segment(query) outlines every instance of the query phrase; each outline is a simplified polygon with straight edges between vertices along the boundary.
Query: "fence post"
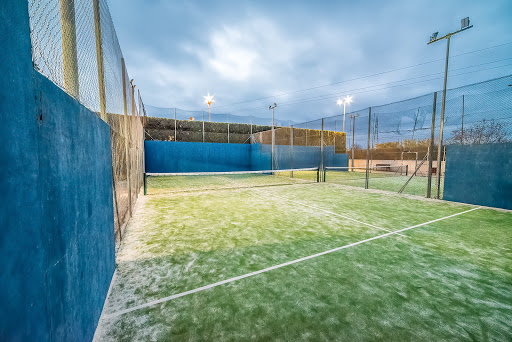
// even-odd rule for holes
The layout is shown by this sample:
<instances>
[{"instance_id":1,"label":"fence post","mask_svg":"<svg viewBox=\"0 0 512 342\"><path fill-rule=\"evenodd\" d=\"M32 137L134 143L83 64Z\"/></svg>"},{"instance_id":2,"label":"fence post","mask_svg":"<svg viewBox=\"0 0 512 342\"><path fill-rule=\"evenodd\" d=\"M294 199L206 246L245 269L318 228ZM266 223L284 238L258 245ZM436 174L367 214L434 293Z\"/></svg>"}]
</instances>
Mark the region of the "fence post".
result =
<instances>
[{"instance_id":1,"label":"fence post","mask_svg":"<svg viewBox=\"0 0 512 342\"><path fill-rule=\"evenodd\" d=\"M230 139L229 126L229 113L227 113L227 140L228 144L230 143Z\"/></svg>"},{"instance_id":2,"label":"fence post","mask_svg":"<svg viewBox=\"0 0 512 342\"><path fill-rule=\"evenodd\" d=\"M122 70L123 99L123 104L125 127L125 132L124 137L125 143L126 165L126 172L128 187L128 193L129 211L130 217L132 214L132 207L131 188L130 165L129 141L128 122L128 109L127 100L126 77L126 71L124 58L121 58Z\"/></svg>"},{"instance_id":3,"label":"fence post","mask_svg":"<svg viewBox=\"0 0 512 342\"><path fill-rule=\"evenodd\" d=\"M202 127L202 138L204 144L205 141L205 131L204 116L204 111L201 113L203 114Z\"/></svg>"},{"instance_id":4,"label":"fence post","mask_svg":"<svg viewBox=\"0 0 512 342\"><path fill-rule=\"evenodd\" d=\"M322 173L321 174L322 180L325 181L324 177L325 173L324 168L324 118L322 118L321 121L321 130L320 153L321 154L320 167Z\"/></svg>"},{"instance_id":5,"label":"fence post","mask_svg":"<svg viewBox=\"0 0 512 342\"><path fill-rule=\"evenodd\" d=\"M77 99L79 99L78 60L77 62L76 32L75 21L75 13L74 0L60 0L61 21L62 39L63 76L64 89L72 96Z\"/></svg>"},{"instance_id":6,"label":"fence post","mask_svg":"<svg viewBox=\"0 0 512 342\"><path fill-rule=\"evenodd\" d=\"M443 98L441 114L440 122L439 137L438 150L437 161L436 184L437 187L436 192L436 197L434 198L440 199L440 188L441 178L442 166L443 148L443 144L444 122L445 102L446 94L444 90L443 94Z\"/></svg>"},{"instance_id":7,"label":"fence post","mask_svg":"<svg viewBox=\"0 0 512 342\"><path fill-rule=\"evenodd\" d=\"M306 146L308 146L308 138L307 140L308 136L307 121L306 121L305 125L306 123L306 130L305 128L306 132L305 131L306 135L306 140L305 138L306 142Z\"/></svg>"},{"instance_id":8,"label":"fence post","mask_svg":"<svg viewBox=\"0 0 512 342\"><path fill-rule=\"evenodd\" d=\"M174 128L175 126L174 131L175 135L174 136L174 141L177 141L177 129L176 114L176 108L174 108Z\"/></svg>"},{"instance_id":9,"label":"fence post","mask_svg":"<svg viewBox=\"0 0 512 342\"><path fill-rule=\"evenodd\" d=\"M365 186L365 190L369 188L369 170L370 150L370 142L371 122L371 107L369 107L369 117L368 134L367 147L366 166Z\"/></svg>"},{"instance_id":10,"label":"fence post","mask_svg":"<svg viewBox=\"0 0 512 342\"><path fill-rule=\"evenodd\" d=\"M104 76L104 71L103 50L102 46L101 25L101 21L99 0L93 0L93 7L95 27L96 49L97 60L98 78L99 91L100 113L101 118L107 123L106 106L105 83Z\"/></svg>"},{"instance_id":11,"label":"fence post","mask_svg":"<svg viewBox=\"0 0 512 342\"><path fill-rule=\"evenodd\" d=\"M428 153L428 165L427 188L427 198L431 198L431 194L432 174L432 152L434 148L435 130L435 120L436 112L437 96L437 92L434 93L433 107L432 118L430 143Z\"/></svg>"},{"instance_id":12,"label":"fence post","mask_svg":"<svg viewBox=\"0 0 512 342\"><path fill-rule=\"evenodd\" d=\"M293 143L294 145L293 136L293 125L290 125L290 150L291 156L290 161L291 159L291 165L290 165L293 170L294 167L294 158ZM293 171L290 172L290 177L293 178Z\"/></svg>"}]
</instances>

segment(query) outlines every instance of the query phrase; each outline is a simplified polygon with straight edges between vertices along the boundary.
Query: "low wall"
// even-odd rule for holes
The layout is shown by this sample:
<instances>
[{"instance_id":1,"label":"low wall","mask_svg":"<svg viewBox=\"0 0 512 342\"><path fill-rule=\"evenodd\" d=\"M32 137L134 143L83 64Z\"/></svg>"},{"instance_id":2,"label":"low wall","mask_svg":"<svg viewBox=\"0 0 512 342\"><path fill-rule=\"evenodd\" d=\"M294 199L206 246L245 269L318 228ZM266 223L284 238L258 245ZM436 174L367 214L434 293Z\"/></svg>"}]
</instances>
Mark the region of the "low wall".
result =
<instances>
[{"instance_id":1,"label":"low wall","mask_svg":"<svg viewBox=\"0 0 512 342\"><path fill-rule=\"evenodd\" d=\"M370 167L374 167L378 164L388 164L392 166L408 166L409 172L414 172L416 166L420 164L421 160L416 161L414 160L403 160L405 161L397 160L370 160ZM417 176L427 176L428 172L428 162L425 162L418 171ZM366 168L366 159L354 159L354 167ZM441 163L442 167L442 175L445 171L445 163L444 161ZM437 169L437 161L432 161L432 167ZM352 167L352 161L350 158L350 154L349 156L348 164Z\"/></svg>"},{"instance_id":2,"label":"low wall","mask_svg":"<svg viewBox=\"0 0 512 342\"><path fill-rule=\"evenodd\" d=\"M512 209L512 143L505 144L462 145L455 145L447 146L446 152L447 158L444 187L444 192L443 199L454 201L507 209Z\"/></svg>"}]
</instances>

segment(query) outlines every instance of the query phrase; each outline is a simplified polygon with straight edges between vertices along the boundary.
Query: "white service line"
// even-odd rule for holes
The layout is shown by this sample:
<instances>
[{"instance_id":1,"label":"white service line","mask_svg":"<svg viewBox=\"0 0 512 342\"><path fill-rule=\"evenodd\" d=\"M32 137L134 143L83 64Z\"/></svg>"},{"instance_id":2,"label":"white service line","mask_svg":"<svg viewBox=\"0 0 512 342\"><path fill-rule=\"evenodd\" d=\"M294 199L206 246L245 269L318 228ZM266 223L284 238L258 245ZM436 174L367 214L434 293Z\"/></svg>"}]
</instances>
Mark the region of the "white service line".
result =
<instances>
[{"instance_id":1,"label":"white service line","mask_svg":"<svg viewBox=\"0 0 512 342\"><path fill-rule=\"evenodd\" d=\"M360 221L344 215L326 210L312 205L310 205L290 199L290 198L263 191L257 189L253 189L258 192L263 192L269 195L289 201L296 204L312 208L326 213L344 218L370 227L389 232L393 232L393 231L367 223ZM400 234L396 234L403 237L407 237L406 235Z\"/></svg>"},{"instance_id":2,"label":"white service line","mask_svg":"<svg viewBox=\"0 0 512 342\"><path fill-rule=\"evenodd\" d=\"M458 213L434 220L387 233L363 240L342 246L329 250L273 266L267 268L228 279L208 285L184 292L166 297L140 305L136 306L110 314L105 315L104 319L107 319L125 314L134 311L149 307L181 297L206 290L228 283L253 276L290 265L317 257L351 247L382 238L422 226L457 216L482 208L483 207L479 207Z\"/></svg>"}]
</instances>

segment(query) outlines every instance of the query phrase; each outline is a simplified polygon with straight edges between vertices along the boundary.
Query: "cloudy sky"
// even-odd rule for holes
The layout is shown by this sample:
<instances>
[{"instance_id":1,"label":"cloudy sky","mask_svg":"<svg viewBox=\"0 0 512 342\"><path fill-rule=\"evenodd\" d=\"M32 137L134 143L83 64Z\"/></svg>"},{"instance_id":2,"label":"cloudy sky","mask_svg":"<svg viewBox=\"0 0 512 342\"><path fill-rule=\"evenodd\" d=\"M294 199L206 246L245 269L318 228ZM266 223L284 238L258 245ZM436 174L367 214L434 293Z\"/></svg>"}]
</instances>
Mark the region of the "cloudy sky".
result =
<instances>
[{"instance_id":1,"label":"cloudy sky","mask_svg":"<svg viewBox=\"0 0 512 342\"><path fill-rule=\"evenodd\" d=\"M455 87L494 78L512 73L512 0L418 1L413 0L385 1L205 1L109 0L110 9L130 75L134 79L146 104L161 107L174 107L190 110L207 110L202 97L209 92L215 96L212 112L269 117L268 105L277 102L276 117L297 122L338 114L337 98L348 94L353 95L352 110L398 101L442 89L446 40L427 46L429 36L436 30L440 36L460 28L460 19L469 16L474 27L452 38L450 49L450 72L448 87Z\"/></svg>"}]
</instances>

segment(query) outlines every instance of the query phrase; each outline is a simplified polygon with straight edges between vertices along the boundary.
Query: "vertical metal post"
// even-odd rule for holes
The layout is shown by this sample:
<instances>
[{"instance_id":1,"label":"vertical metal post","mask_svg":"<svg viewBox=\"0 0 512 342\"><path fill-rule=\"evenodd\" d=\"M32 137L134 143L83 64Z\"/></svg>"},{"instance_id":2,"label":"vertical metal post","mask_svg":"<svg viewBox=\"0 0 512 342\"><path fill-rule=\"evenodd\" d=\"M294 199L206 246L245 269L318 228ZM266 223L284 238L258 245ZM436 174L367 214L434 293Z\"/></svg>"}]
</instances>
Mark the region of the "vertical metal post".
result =
<instances>
[{"instance_id":1,"label":"vertical metal post","mask_svg":"<svg viewBox=\"0 0 512 342\"><path fill-rule=\"evenodd\" d=\"M403 157L404 153L402 150L401 155L401 162L400 175L402 175L403 163Z\"/></svg>"},{"instance_id":2,"label":"vertical metal post","mask_svg":"<svg viewBox=\"0 0 512 342\"><path fill-rule=\"evenodd\" d=\"M466 96L462 95L462 119L461 136L461 145L465 144L464 143L464 139L463 141L464 135L464 119L465 101L465 97Z\"/></svg>"},{"instance_id":3,"label":"vertical metal post","mask_svg":"<svg viewBox=\"0 0 512 342\"><path fill-rule=\"evenodd\" d=\"M334 154L336 154L336 118L334 121L334 136L333 140L334 148Z\"/></svg>"},{"instance_id":4,"label":"vertical metal post","mask_svg":"<svg viewBox=\"0 0 512 342\"><path fill-rule=\"evenodd\" d=\"M174 131L175 135L174 136L174 141L177 141L177 129L176 114L176 108L174 108L174 128L175 126Z\"/></svg>"},{"instance_id":5,"label":"vertical metal post","mask_svg":"<svg viewBox=\"0 0 512 342\"><path fill-rule=\"evenodd\" d=\"M143 174L143 192L144 196L147 195L147 177L145 171Z\"/></svg>"},{"instance_id":6,"label":"vertical metal post","mask_svg":"<svg viewBox=\"0 0 512 342\"><path fill-rule=\"evenodd\" d=\"M370 150L370 139L371 115L371 107L369 107L369 115L368 134L367 147L366 166L366 170L365 185L365 189L368 189L369 187L369 170Z\"/></svg>"},{"instance_id":7,"label":"vertical metal post","mask_svg":"<svg viewBox=\"0 0 512 342\"><path fill-rule=\"evenodd\" d=\"M78 62L77 57L76 37L75 14L74 0L60 0L61 22L62 40L63 76L64 89L72 96L77 99L79 99Z\"/></svg>"},{"instance_id":8,"label":"vertical metal post","mask_svg":"<svg viewBox=\"0 0 512 342\"><path fill-rule=\"evenodd\" d=\"M307 140L308 136L307 121L306 121L305 125L306 123L306 146L308 146L308 138Z\"/></svg>"},{"instance_id":9,"label":"vertical metal post","mask_svg":"<svg viewBox=\"0 0 512 342\"><path fill-rule=\"evenodd\" d=\"M202 119L202 140L204 144L205 141L205 128L204 115L204 111L202 111L203 118Z\"/></svg>"},{"instance_id":10,"label":"vertical metal post","mask_svg":"<svg viewBox=\"0 0 512 342\"><path fill-rule=\"evenodd\" d=\"M437 163L436 183L437 187L436 194L436 198L439 199L440 197L440 187L442 167L441 165L442 155L443 138L444 122L445 109L446 95L447 77L448 69L449 53L450 39L450 35L447 39L447 45L445 67L444 81L443 92L442 103L440 123L439 140L438 150Z\"/></svg>"},{"instance_id":11,"label":"vertical metal post","mask_svg":"<svg viewBox=\"0 0 512 342\"><path fill-rule=\"evenodd\" d=\"M252 115L250 115L250 134L252 135L253 134L252 119Z\"/></svg>"},{"instance_id":12,"label":"vertical metal post","mask_svg":"<svg viewBox=\"0 0 512 342\"><path fill-rule=\"evenodd\" d=\"M321 121L321 137L320 146L321 144L320 152L321 156L320 163L320 167L322 174L323 181L325 181L324 174L325 176L324 163L324 118L322 118Z\"/></svg>"},{"instance_id":13,"label":"vertical metal post","mask_svg":"<svg viewBox=\"0 0 512 342\"><path fill-rule=\"evenodd\" d=\"M105 88L104 71L103 50L102 46L101 25L101 21L99 0L93 0L93 7L95 27L96 49L97 60L98 78L99 91L100 113L101 118L107 123L106 106L106 99Z\"/></svg>"},{"instance_id":14,"label":"vertical metal post","mask_svg":"<svg viewBox=\"0 0 512 342\"><path fill-rule=\"evenodd\" d=\"M271 169L274 170L275 164L275 138L274 119L274 108L272 108L272 120L271 137L272 141L271 142Z\"/></svg>"},{"instance_id":15,"label":"vertical metal post","mask_svg":"<svg viewBox=\"0 0 512 342\"><path fill-rule=\"evenodd\" d=\"M130 143L129 139L128 122L128 111L126 81L126 70L124 58L121 58L122 71L123 101L124 118L125 124L124 123L125 131L124 137L126 160L126 174L128 186L128 193L129 211L130 217L132 214L132 201L131 194L130 159L129 143Z\"/></svg>"},{"instance_id":16,"label":"vertical metal post","mask_svg":"<svg viewBox=\"0 0 512 342\"><path fill-rule=\"evenodd\" d=\"M356 117L354 114L353 119L353 123L352 128L353 132L352 137L352 172L354 171L354 167L355 149L354 145L355 143L355 121Z\"/></svg>"},{"instance_id":17,"label":"vertical metal post","mask_svg":"<svg viewBox=\"0 0 512 342\"><path fill-rule=\"evenodd\" d=\"M230 132L229 125L229 113L227 113L227 141L229 145L230 141L230 134L229 130Z\"/></svg>"},{"instance_id":18,"label":"vertical metal post","mask_svg":"<svg viewBox=\"0 0 512 342\"><path fill-rule=\"evenodd\" d=\"M291 163L291 167L293 170L294 166L294 151L293 130L293 125L290 125L290 149L291 159L290 157ZM293 171L290 172L290 177L293 178Z\"/></svg>"},{"instance_id":19,"label":"vertical metal post","mask_svg":"<svg viewBox=\"0 0 512 342\"><path fill-rule=\"evenodd\" d=\"M431 194L432 174L432 152L434 148L435 130L435 120L436 112L437 96L437 92L434 93L433 108L432 117L431 132L430 145L428 151L428 165L427 188L427 198L431 198Z\"/></svg>"}]
</instances>

